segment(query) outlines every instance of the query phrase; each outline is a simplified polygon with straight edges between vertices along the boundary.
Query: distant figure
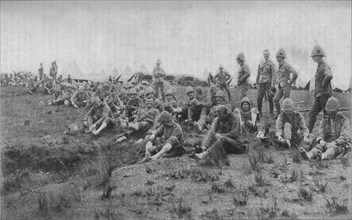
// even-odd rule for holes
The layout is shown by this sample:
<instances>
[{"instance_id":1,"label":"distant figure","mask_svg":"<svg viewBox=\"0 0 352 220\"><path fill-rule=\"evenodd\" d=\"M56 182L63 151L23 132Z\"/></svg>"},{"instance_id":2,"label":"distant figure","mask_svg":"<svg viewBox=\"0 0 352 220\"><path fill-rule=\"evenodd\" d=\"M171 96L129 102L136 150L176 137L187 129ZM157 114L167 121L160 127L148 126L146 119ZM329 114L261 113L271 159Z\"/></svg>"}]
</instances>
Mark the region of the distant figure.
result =
<instances>
[{"instance_id":1,"label":"distant figure","mask_svg":"<svg viewBox=\"0 0 352 220\"><path fill-rule=\"evenodd\" d=\"M237 62L240 66L239 70L238 71L238 79L237 83L238 89L240 93L240 99L241 99L246 96L246 92L247 92L249 88L249 84L248 79L250 76L250 71L248 66L245 62L245 57L243 53L239 53L236 58Z\"/></svg>"},{"instance_id":2,"label":"distant figure","mask_svg":"<svg viewBox=\"0 0 352 220\"><path fill-rule=\"evenodd\" d=\"M50 69L49 75L53 78L54 82L54 84L56 83L56 79L58 70L58 67L55 60L54 62L53 60L52 65Z\"/></svg>"},{"instance_id":3,"label":"distant figure","mask_svg":"<svg viewBox=\"0 0 352 220\"><path fill-rule=\"evenodd\" d=\"M229 73L225 70L223 70L223 66L221 64L217 73L214 78L215 78L215 81L218 82L218 85L221 90L225 90L226 91L228 95L229 101L231 101L231 96L228 84L227 83L227 82L231 77Z\"/></svg>"},{"instance_id":4,"label":"distant figure","mask_svg":"<svg viewBox=\"0 0 352 220\"><path fill-rule=\"evenodd\" d=\"M286 55L285 51L281 48L277 51L276 57L278 64L279 62L279 67L277 73L277 79L276 83L278 84L278 88L275 95L274 100L273 100L277 111L277 115L275 117L276 119L281 112L280 104L279 102L281 98L286 99L286 98L290 98L290 94L292 87L292 86L295 82L298 76L297 72L287 63L285 61ZM291 72L293 75L292 80L290 77Z\"/></svg>"},{"instance_id":5,"label":"distant figure","mask_svg":"<svg viewBox=\"0 0 352 220\"><path fill-rule=\"evenodd\" d=\"M164 86L164 81L165 71L160 67L161 61L158 59L156 63L156 67L153 69L153 73L155 80L155 86L156 98L160 97L159 96L159 89L160 89L163 101L163 102L165 101Z\"/></svg>"},{"instance_id":6,"label":"distant figure","mask_svg":"<svg viewBox=\"0 0 352 220\"><path fill-rule=\"evenodd\" d=\"M70 76L70 74L68 74L67 82L70 84L72 84L72 80Z\"/></svg>"},{"instance_id":7,"label":"distant figure","mask_svg":"<svg viewBox=\"0 0 352 220\"><path fill-rule=\"evenodd\" d=\"M257 91L257 106L260 116L262 116L262 103L264 96L266 101L267 99L269 103L270 114L269 117L274 117L273 111L274 107L273 97L270 93L270 88L275 88L276 74L276 68L274 62L269 59L270 55L270 53L268 50L264 50L263 54L264 58L264 59L258 66L258 71L257 75L256 82L258 86Z\"/></svg>"},{"instance_id":8,"label":"distant figure","mask_svg":"<svg viewBox=\"0 0 352 220\"><path fill-rule=\"evenodd\" d=\"M328 99L332 96L332 92L331 81L333 77L330 67L325 62L323 59L326 55L323 49L318 45L316 45L313 50L311 56L314 62L318 63L317 70L315 76L315 99L312 107L308 115L308 128L310 133L312 133L316 120L317 115L323 110L325 116L326 115L325 106Z\"/></svg>"},{"instance_id":9,"label":"distant figure","mask_svg":"<svg viewBox=\"0 0 352 220\"><path fill-rule=\"evenodd\" d=\"M39 80L40 82L43 78L43 67L41 62L40 65L40 66L38 70L39 78Z\"/></svg>"}]
</instances>

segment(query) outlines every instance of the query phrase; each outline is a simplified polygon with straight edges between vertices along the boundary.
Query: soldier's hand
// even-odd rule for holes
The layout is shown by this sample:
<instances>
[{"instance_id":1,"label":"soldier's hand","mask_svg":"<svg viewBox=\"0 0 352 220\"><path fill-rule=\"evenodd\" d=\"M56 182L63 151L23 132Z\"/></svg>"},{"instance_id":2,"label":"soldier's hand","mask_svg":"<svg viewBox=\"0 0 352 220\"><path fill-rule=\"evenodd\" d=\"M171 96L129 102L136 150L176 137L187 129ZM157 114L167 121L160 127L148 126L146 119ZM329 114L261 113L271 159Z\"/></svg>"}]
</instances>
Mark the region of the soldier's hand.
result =
<instances>
[{"instance_id":1,"label":"soldier's hand","mask_svg":"<svg viewBox=\"0 0 352 220\"><path fill-rule=\"evenodd\" d=\"M152 141L155 139L155 135L153 134L149 136L149 140Z\"/></svg>"},{"instance_id":2,"label":"soldier's hand","mask_svg":"<svg viewBox=\"0 0 352 220\"><path fill-rule=\"evenodd\" d=\"M309 145L310 143L310 141L308 137L304 137L303 140L304 144Z\"/></svg>"},{"instance_id":3,"label":"soldier's hand","mask_svg":"<svg viewBox=\"0 0 352 220\"><path fill-rule=\"evenodd\" d=\"M319 143L322 147L324 147L328 144L323 140L320 140Z\"/></svg>"},{"instance_id":4,"label":"soldier's hand","mask_svg":"<svg viewBox=\"0 0 352 220\"><path fill-rule=\"evenodd\" d=\"M281 143L282 142L284 141L283 137L280 135L279 134L278 139Z\"/></svg>"}]
</instances>

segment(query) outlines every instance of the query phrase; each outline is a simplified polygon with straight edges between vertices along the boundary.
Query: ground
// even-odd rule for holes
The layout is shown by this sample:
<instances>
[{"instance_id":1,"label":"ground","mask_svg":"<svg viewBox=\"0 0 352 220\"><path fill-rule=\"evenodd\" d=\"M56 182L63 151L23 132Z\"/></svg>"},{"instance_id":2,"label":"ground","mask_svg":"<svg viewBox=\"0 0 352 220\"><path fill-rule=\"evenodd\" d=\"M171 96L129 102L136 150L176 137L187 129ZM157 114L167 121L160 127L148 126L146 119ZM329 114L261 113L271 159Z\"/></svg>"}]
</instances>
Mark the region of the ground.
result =
<instances>
[{"instance_id":1,"label":"ground","mask_svg":"<svg viewBox=\"0 0 352 220\"><path fill-rule=\"evenodd\" d=\"M131 140L120 144L113 144L113 137L119 130L108 131L97 137L86 134L68 136L63 133L72 122L80 125L87 110L62 107L42 106L40 102L51 99L40 92L32 95L24 94L24 88L18 87L1 88L1 156L2 186L1 219L139 219L143 218L160 219L178 218L201 219L351 219L351 152L341 159L324 162L314 162L302 161L294 150L278 149L274 146L265 147L253 144L253 149L246 155L230 155L230 165L221 168L202 166L185 155L179 158L163 159L145 164L135 164L143 156L142 147ZM313 102L312 93L305 91L293 91L292 96L297 108L308 109ZM341 107L351 109L351 94L337 94ZM202 139L201 135L185 130L186 142L190 145ZM178 100L184 98L184 87L178 87L177 92ZM255 104L256 90L250 90L248 96ZM236 107L239 103L235 89L231 93L237 97L232 105ZM274 123L265 117L262 122ZM350 119L352 113L346 112ZM104 192L107 198L101 198ZM267 103L263 106L267 109Z\"/></svg>"}]
</instances>

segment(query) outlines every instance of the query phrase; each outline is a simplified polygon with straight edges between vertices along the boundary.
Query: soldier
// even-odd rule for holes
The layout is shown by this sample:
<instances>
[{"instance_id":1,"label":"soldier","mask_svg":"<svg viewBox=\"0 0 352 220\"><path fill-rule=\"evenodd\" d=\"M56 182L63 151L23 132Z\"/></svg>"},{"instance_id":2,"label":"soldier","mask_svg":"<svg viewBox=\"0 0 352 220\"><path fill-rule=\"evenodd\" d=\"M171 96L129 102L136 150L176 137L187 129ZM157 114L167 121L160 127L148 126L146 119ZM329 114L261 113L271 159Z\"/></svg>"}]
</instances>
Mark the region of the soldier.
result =
<instances>
[{"instance_id":1,"label":"soldier","mask_svg":"<svg viewBox=\"0 0 352 220\"><path fill-rule=\"evenodd\" d=\"M281 48L277 51L276 57L278 64L279 62L279 67L277 73L277 79L276 84L278 84L278 88L275 95L273 99L277 112L277 114L275 118L277 118L281 111L279 102L282 97L284 98L282 99L290 98L290 94L292 87L292 86L295 82L298 76L297 72L287 63L285 61L286 55L285 51ZM291 79L290 77L291 72L293 75Z\"/></svg>"},{"instance_id":2,"label":"soldier","mask_svg":"<svg viewBox=\"0 0 352 220\"><path fill-rule=\"evenodd\" d=\"M145 97L148 99L153 99L153 107L159 110L159 112L165 111L164 110L163 104L158 100L160 99L157 99L153 89L152 87L148 87L145 92Z\"/></svg>"},{"instance_id":3,"label":"soldier","mask_svg":"<svg viewBox=\"0 0 352 220\"><path fill-rule=\"evenodd\" d=\"M231 101L231 96L228 84L227 83L227 82L231 77L229 73L225 70L223 70L223 66L221 64L217 73L214 78L217 82L220 89L222 90L226 90L226 91L228 95L229 101Z\"/></svg>"},{"instance_id":4,"label":"soldier","mask_svg":"<svg viewBox=\"0 0 352 220\"><path fill-rule=\"evenodd\" d=\"M276 68L274 63L269 59L270 55L270 54L269 50L264 50L263 55L264 55L264 59L258 66L258 71L256 81L257 86L258 84L257 97L257 105L261 118L262 116L262 103L264 96L266 101L267 99L269 103L270 114L270 117L274 117L273 111L274 105L273 101L273 97L270 93L270 88L275 88L276 76Z\"/></svg>"},{"instance_id":5,"label":"soldier","mask_svg":"<svg viewBox=\"0 0 352 220\"><path fill-rule=\"evenodd\" d=\"M217 117L213 121L210 129L208 133L204 139L201 147L202 153L195 154L196 158L200 159L202 163L206 163L220 166L225 165L229 165L227 154L241 154L247 152L247 146L240 141L241 133L240 119L236 115L231 112L229 112L227 107L223 105L219 105L216 107Z\"/></svg>"},{"instance_id":6,"label":"soldier","mask_svg":"<svg viewBox=\"0 0 352 220\"><path fill-rule=\"evenodd\" d=\"M241 101L241 108L239 109L235 109L235 113L239 116L241 125L242 127L242 132L245 134L252 134L256 132L257 132L258 128L258 124L257 126L260 117L259 115L259 111L255 108L251 108L251 104L250 100L246 97L244 97Z\"/></svg>"},{"instance_id":7,"label":"soldier","mask_svg":"<svg viewBox=\"0 0 352 220\"><path fill-rule=\"evenodd\" d=\"M159 96L159 87L160 89L163 101L165 101L164 92L164 81L165 71L160 67L161 61L158 59L156 63L156 67L153 69L153 73L155 81L155 85L156 97L157 99Z\"/></svg>"},{"instance_id":8,"label":"soldier","mask_svg":"<svg viewBox=\"0 0 352 220\"><path fill-rule=\"evenodd\" d=\"M53 66L51 66L49 75L53 78L54 82L54 84L56 84L56 80L58 69L58 67L55 60L54 62L53 60L52 65Z\"/></svg>"},{"instance_id":9,"label":"soldier","mask_svg":"<svg viewBox=\"0 0 352 220\"><path fill-rule=\"evenodd\" d=\"M68 74L67 83L72 84L72 80L70 74Z\"/></svg>"},{"instance_id":10,"label":"soldier","mask_svg":"<svg viewBox=\"0 0 352 220\"><path fill-rule=\"evenodd\" d=\"M103 129L108 128L110 129L114 127L116 122L113 117L112 112L110 108L106 103L101 101L98 97L93 97L91 101L92 105L93 105L89 111L88 112L84 120L84 125L88 126L88 130L85 132L92 132L92 134L97 135L103 130Z\"/></svg>"},{"instance_id":11,"label":"soldier","mask_svg":"<svg viewBox=\"0 0 352 220\"><path fill-rule=\"evenodd\" d=\"M164 104L163 105L164 109L172 115L176 112L173 111L178 108L178 106L177 102L174 98L173 92L172 89L168 89L165 94L166 100Z\"/></svg>"},{"instance_id":12,"label":"soldier","mask_svg":"<svg viewBox=\"0 0 352 220\"><path fill-rule=\"evenodd\" d=\"M125 114L125 116L130 120L128 121L132 121L135 119L135 115L138 109L143 108L144 106L143 100L137 97L137 93L135 89L133 87L129 92L129 98L130 98L126 105Z\"/></svg>"},{"instance_id":13,"label":"soldier","mask_svg":"<svg viewBox=\"0 0 352 220\"><path fill-rule=\"evenodd\" d=\"M217 103L217 99L216 95L218 91L217 87L215 85L211 85L209 89L209 91L207 95L207 106L209 109L216 105Z\"/></svg>"},{"instance_id":14,"label":"soldier","mask_svg":"<svg viewBox=\"0 0 352 220\"><path fill-rule=\"evenodd\" d=\"M78 88L78 90L72 95L71 99L71 103L75 108L86 107L89 103L90 96L88 92L86 91L84 86L82 85L81 84Z\"/></svg>"},{"instance_id":15,"label":"soldier","mask_svg":"<svg viewBox=\"0 0 352 220\"><path fill-rule=\"evenodd\" d=\"M247 92L249 88L249 84L248 79L250 76L250 71L248 65L244 62L246 62L245 57L243 53L239 53L236 58L237 62L240 66L239 70L238 71L238 78L237 85L240 92L240 99L241 99L246 96L246 92Z\"/></svg>"},{"instance_id":16,"label":"soldier","mask_svg":"<svg viewBox=\"0 0 352 220\"><path fill-rule=\"evenodd\" d=\"M308 145L309 143L309 137L308 139L309 132L306 126L304 118L302 114L294 110L294 106L293 102L290 98L286 98L283 102L283 107L282 111L278 117L276 121L276 133L277 139L273 140L278 144L282 146L287 148L291 148L291 146L299 147L303 144Z\"/></svg>"},{"instance_id":17,"label":"soldier","mask_svg":"<svg viewBox=\"0 0 352 220\"><path fill-rule=\"evenodd\" d=\"M186 103L185 104L186 109L187 107L188 117L188 121L196 122L200 119L202 115L207 115L207 108L206 101L203 100L201 96L196 97L194 89L192 87L188 86L186 89L186 93L188 97L188 99ZM198 125L198 129L201 131L200 127Z\"/></svg>"},{"instance_id":18,"label":"soldier","mask_svg":"<svg viewBox=\"0 0 352 220\"><path fill-rule=\"evenodd\" d=\"M313 49L311 56L314 62L318 63L317 70L315 76L315 99L312 107L308 115L308 128L310 133L312 133L316 120L316 118L320 111L323 110L325 116L326 115L325 106L327 101L332 95L331 81L333 77L331 71L330 67L327 65L323 59L326 55L323 49L317 44Z\"/></svg>"},{"instance_id":19,"label":"soldier","mask_svg":"<svg viewBox=\"0 0 352 220\"><path fill-rule=\"evenodd\" d=\"M40 66L38 70L39 77L39 81L43 80L43 67L41 62L40 65Z\"/></svg>"},{"instance_id":20,"label":"soldier","mask_svg":"<svg viewBox=\"0 0 352 220\"><path fill-rule=\"evenodd\" d=\"M307 152L304 148L300 148L300 151L303 158L308 159L317 160L322 159L324 160L329 159L333 159L338 156L340 157L344 156L345 153L351 149L351 136L350 123L348 118L343 114L338 112L339 105L338 100L334 97L330 97L327 101L325 108L326 114L325 113L324 118L320 123L319 130L319 134L317 138L317 144L311 151Z\"/></svg>"},{"instance_id":21,"label":"soldier","mask_svg":"<svg viewBox=\"0 0 352 220\"><path fill-rule=\"evenodd\" d=\"M162 125L156 129L150 132L152 134L147 135L145 139L149 140L146 145L146 151L144 159L140 162L146 162L150 160L156 160L161 157L166 153L171 152L175 148L183 144L183 134L181 126L172 120L171 114L164 110L158 117L157 122ZM152 153L156 153L155 155L151 156Z\"/></svg>"}]
</instances>

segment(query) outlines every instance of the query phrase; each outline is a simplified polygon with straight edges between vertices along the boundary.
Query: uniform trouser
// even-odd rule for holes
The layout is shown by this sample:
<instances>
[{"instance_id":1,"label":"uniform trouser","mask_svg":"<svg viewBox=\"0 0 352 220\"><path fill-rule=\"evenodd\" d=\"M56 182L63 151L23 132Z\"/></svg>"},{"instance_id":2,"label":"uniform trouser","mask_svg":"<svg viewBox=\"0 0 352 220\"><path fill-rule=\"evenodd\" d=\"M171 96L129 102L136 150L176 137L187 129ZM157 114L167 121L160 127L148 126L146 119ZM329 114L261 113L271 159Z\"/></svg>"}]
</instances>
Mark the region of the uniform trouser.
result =
<instances>
[{"instance_id":1,"label":"uniform trouser","mask_svg":"<svg viewBox=\"0 0 352 220\"><path fill-rule=\"evenodd\" d=\"M283 136L284 139L290 140L291 144L291 146L295 146L299 147L302 143L303 139L302 135L297 131L295 131L292 129L292 125L290 123L286 122L284 125Z\"/></svg>"},{"instance_id":2,"label":"uniform trouser","mask_svg":"<svg viewBox=\"0 0 352 220\"><path fill-rule=\"evenodd\" d=\"M282 99L290 98L290 94L291 90L292 89L290 84L288 84L283 87L279 86L275 95L273 99L277 112L277 114L280 114L281 112L280 104L279 102L282 97L284 98Z\"/></svg>"},{"instance_id":3,"label":"uniform trouser","mask_svg":"<svg viewBox=\"0 0 352 220\"><path fill-rule=\"evenodd\" d=\"M273 113L273 106L274 108L273 98L270 94L271 82L268 82L264 83L260 83L258 84L257 97L257 107L259 112L262 113L262 103L264 96L268 99L269 105L270 113Z\"/></svg>"},{"instance_id":4,"label":"uniform trouser","mask_svg":"<svg viewBox=\"0 0 352 220\"><path fill-rule=\"evenodd\" d=\"M197 123L201 128L205 128L203 127L207 124L212 124L212 122L214 118L215 117L212 117L208 115L201 115L200 118Z\"/></svg>"},{"instance_id":5,"label":"uniform trouser","mask_svg":"<svg viewBox=\"0 0 352 220\"><path fill-rule=\"evenodd\" d=\"M219 87L221 90L225 90L227 92L229 100L231 100L231 96L229 88L230 87L226 84L228 83L224 84L219 84Z\"/></svg>"},{"instance_id":6,"label":"uniform trouser","mask_svg":"<svg viewBox=\"0 0 352 220\"><path fill-rule=\"evenodd\" d=\"M155 85L156 98L160 97L159 96L159 89L160 87L161 95L164 102L165 100L164 87L164 83L162 82L156 82Z\"/></svg>"},{"instance_id":7,"label":"uniform trouser","mask_svg":"<svg viewBox=\"0 0 352 220\"><path fill-rule=\"evenodd\" d=\"M249 89L247 84L244 83L238 86L238 90L240 95L240 100L246 96L246 93L248 90Z\"/></svg>"},{"instance_id":8,"label":"uniform trouser","mask_svg":"<svg viewBox=\"0 0 352 220\"><path fill-rule=\"evenodd\" d=\"M322 153L322 158L325 159L332 159L339 155L343 151L343 147L335 144L328 147L324 146L324 147L319 144L318 144L308 153L308 157L311 158L314 156L316 156L320 153Z\"/></svg>"},{"instance_id":9,"label":"uniform trouser","mask_svg":"<svg viewBox=\"0 0 352 220\"><path fill-rule=\"evenodd\" d=\"M243 132L247 134L253 134L258 131L257 125L254 125L248 121L246 121L246 123L245 121L243 125L242 129L243 127Z\"/></svg>"},{"instance_id":10,"label":"uniform trouser","mask_svg":"<svg viewBox=\"0 0 352 220\"><path fill-rule=\"evenodd\" d=\"M116 122L116 120L110 117L106 117L104 120L97 124L96 128L98 128L104 123L106 123L107 127L108 128L110 129L114 127ZM87 121L89 125L91 125L95 123L95 122L99 120L96 116L88 116Z\"/></svg>"},{"instance_id":11,"label":"uniform trouser","mask_svg":"<svg viewBox=\"0 0 352 220\"><path fill-rule=\"evenodd\" d=\"M314 102L310 111L308 114L308 128L310 133L313 131L317 116L321 111L322 109L325 115L326 114L325 107L327 100L332 96L329 94L325 94L327 95L323 95L316 97L315 98Z\"/></svg>"},{"instance_id":12,"label":"uniform trouser","mask_svg":"<svg viewBox=\"0 0 352 220\"><path fill-rule=\"evenodd\" d=\"M196 107L194 108L189 108L189 112L190 111L192 116L191 120L193 121L197 121L198 122L201 118L201 116L206 115L207 115L207 108L205 107Z\"/></svg>"}]
</instances>

